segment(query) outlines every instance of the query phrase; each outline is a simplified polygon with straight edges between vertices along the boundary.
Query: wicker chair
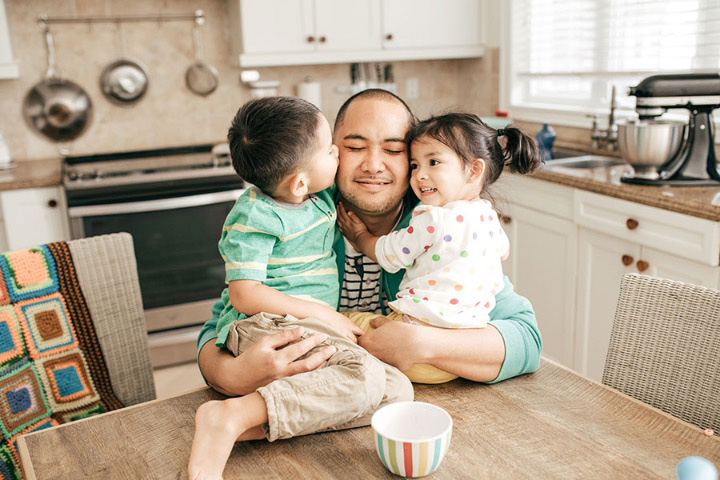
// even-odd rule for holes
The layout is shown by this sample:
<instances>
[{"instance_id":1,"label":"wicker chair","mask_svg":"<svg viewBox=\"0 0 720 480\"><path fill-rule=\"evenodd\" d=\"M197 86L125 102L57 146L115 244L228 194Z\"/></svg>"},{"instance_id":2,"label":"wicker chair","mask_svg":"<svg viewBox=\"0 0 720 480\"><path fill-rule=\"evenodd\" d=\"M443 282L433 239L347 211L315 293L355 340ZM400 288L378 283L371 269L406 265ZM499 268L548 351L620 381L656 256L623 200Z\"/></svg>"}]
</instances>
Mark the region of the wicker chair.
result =
<instances>
[{"instance_id":1,"label":"wicker chair","mask_svg":"<svg viewBox=\"0 0 720 480\"><path fill-rule=\"evenodd\" d=\"M679 282L635 274L628 274L623 277L602 383L702 428L710 428L720 433L720 334L720 291Z\"/></svg>"},{"instance_id":2,"label":"wicker chair","mask_svg":"<svg viewBox=\"0 0 720 480\"><path fill-rule=\"evenodd\" d=\"M75 240L68 242L80 285L91 314L100 345L104 355L113 390L120 401L127 406L155 399L155 387L148 346L147 334L132 238L127 232Z\"/></svg>"}]
</instances>

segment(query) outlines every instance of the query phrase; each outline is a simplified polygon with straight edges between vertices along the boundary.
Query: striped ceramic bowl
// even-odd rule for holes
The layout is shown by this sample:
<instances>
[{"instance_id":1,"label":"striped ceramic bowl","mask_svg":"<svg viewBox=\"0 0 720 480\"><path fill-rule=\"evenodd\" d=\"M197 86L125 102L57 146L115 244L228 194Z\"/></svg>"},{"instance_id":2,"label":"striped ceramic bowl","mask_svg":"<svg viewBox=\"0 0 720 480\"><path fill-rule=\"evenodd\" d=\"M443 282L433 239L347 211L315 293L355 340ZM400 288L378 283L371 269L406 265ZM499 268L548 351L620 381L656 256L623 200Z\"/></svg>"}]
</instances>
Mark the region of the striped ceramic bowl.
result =
<instances>
[{"instance_id":1,"label":"striped ceramic bowl","mask_svg":"<svg viewBox=\"0 0 720 480\"><path fill-rule=\"evenodd\" d=\"M452 418L444 409L428 403L420 402L398 402L379 409L373 416L371 422L376 450L383 465L394 474L407 477L420 477L432 473L438 468L450 445L452 426Z\"/></svg>"}]
</instances>

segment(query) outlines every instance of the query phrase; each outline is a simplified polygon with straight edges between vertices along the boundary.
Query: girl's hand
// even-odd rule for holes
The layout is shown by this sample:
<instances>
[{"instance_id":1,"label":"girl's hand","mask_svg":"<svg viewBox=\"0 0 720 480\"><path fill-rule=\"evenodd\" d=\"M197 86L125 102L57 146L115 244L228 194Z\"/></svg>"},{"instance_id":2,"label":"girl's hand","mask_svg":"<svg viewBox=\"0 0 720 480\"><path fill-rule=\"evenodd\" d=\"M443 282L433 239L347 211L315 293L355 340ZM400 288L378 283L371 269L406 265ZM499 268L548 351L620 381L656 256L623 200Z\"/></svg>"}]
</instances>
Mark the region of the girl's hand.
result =
<instances>
[{"instance_id":1,"label":"girl's hand","mask_svg":"<svg viewBox=\"0 0 720 480\"><path fill-rule=\"evenodd\" d=\"M367 227L364 222L351 212L346 210L342 203L338 203L338 214L337 223L340 230L343 235L353 246L356 250L360 251L359 239L364 234L368 234L369 232Z\"/></svg>"}]
</instances>

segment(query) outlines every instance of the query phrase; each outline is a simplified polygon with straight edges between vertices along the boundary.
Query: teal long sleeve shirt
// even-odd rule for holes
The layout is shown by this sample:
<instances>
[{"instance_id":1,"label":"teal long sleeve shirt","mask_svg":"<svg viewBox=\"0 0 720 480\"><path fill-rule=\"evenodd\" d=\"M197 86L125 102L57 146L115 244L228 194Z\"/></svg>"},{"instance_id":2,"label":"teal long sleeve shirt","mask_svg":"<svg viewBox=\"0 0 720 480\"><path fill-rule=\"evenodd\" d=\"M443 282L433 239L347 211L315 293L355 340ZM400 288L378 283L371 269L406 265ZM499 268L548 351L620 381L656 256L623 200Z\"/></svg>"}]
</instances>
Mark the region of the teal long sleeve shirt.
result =
<instances>
[{"instance_id":1,"label":"teal long sleeve shirt","mask_svg":"<svg viewBox=\"0 0 720 480\"><path fill-rule=\"evenodd\" d=\"M515 292L509 279L505 276L505 286L496 296L496 306L490 313L490 323L500 332L505 345L505 358L498 376L489 383L494 383L523 374L531 373L537 370L542 348L542 340L533 309L529 301ZM197 345L198 353L207 342L216 339L216 325L224 303L219 299L212 307L212 318L204 324L198 337ZM392 274L382 270L380 280L380 287L391 300L395 298L404 274L404 269ZM337 230L334 246L338 264L339 286L343 283L345 254L345 243L341 234ZM414 206L413 202L406 201L403 216L395 229L401 229L408 226Z\"/></svg>"}]
</instances>

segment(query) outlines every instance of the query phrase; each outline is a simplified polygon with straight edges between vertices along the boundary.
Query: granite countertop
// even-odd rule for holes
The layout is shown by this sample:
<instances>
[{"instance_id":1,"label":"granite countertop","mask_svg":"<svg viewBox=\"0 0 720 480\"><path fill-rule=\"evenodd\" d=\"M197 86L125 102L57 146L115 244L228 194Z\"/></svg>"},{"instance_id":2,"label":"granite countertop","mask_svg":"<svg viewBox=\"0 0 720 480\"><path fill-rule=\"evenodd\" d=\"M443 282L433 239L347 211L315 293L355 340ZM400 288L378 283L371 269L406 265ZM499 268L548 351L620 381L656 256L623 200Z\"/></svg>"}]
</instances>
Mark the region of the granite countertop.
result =
<instances>
[{"instance_id":1,"label":"granite countertop","mask_svg":"<svg viewBox=\"0 0 720 480\"><path fill-rule=\"evenodd\" d=\"M13 167L9 169L0 169L0 191L30 188L35 188L57 186L62 183L62 158L51 158L53 159L33 160L28 160L15 163Z\"/></svg>"},{"instance_id":2,"label":"granite countertop","mask_svg":"<svg viewBox=\"0 0 720 480\"><path fill-rule=\"evenodd\" d=\"M625 171L632 170L628 165L607 167L575 169L553 166L552 161L547 165L533 174L534 178L566 185L576 188L668 210L714 221L720 221L720 185L703 187L655 186L646 186L625 184L620 182L620 178Z\"/></svg>"}]
</instances>

